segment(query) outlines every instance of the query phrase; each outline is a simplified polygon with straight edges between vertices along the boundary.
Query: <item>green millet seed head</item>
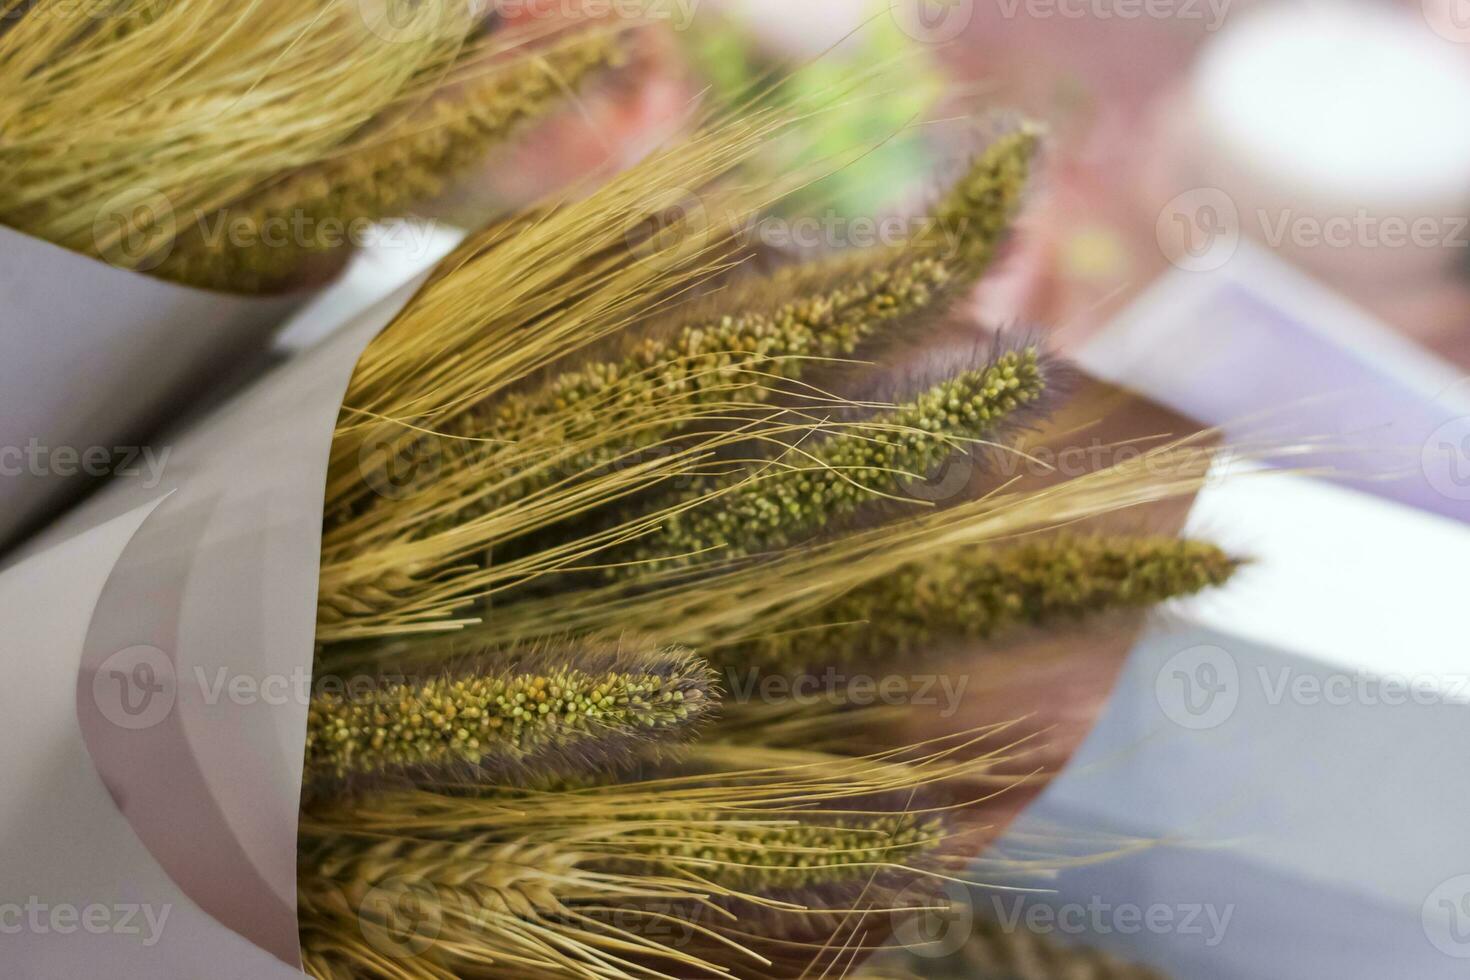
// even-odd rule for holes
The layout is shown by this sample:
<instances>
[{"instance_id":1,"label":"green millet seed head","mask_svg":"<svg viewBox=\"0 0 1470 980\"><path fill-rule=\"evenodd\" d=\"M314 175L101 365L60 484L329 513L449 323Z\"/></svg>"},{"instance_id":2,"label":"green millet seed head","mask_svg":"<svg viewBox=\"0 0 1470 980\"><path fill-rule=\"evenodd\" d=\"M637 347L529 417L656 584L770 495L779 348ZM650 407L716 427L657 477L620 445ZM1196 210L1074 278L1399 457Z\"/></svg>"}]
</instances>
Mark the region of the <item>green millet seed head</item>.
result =
<instances>
[{"instance_id":1,"label":"green millet seed head","mask_svg":"<svg viewBox=\"0 0 1470 980\"><path fill-rule=\"evenodd\" d=\"M925 241L928 248L938 247L939 243L952 240L958 243L957 252L945 256L955 267L965 269L973 275L989 263L1020 208L1029 180L1040 137L1035 127L1023 126L994 140L933 210Z\"/></svg>"},{"instance_id":2,"label":"green millet seed head","mask_svg":"<svg viewBox=\"0 0 1470 980\"><path fill-rule=\"evenodd\" d=\"M813 888L872 876L875 866L905 864L939 847L946 838L946 826L940 818L903 815L825 817L816 813L809 821L764 826L729 823L713 826L708 834L692 840L686 827L652 828L642 833L647 842L638 846L648 854L674 861L701 877L723 887L750 894Z\"/></svg>"},{"instance_id":3,"label":"green millet seed head","mask_svg":"<svg viewBox=\"0 0 1470 980\"><path fill-rule=\"evenodd\" d=\"M899 491L905 478L928 475L964 441L984 438L1022 409L1040 400L1047 387L1038 349L1031 347L1000 354L984 366L938 383L906 404L873 417L866 428L803 445L809 453L787 466L777 463L759 471L719 478L690 492L691 502L715 492L707 501L670 516L661 530L637 546L638 557L647 561L706 551L722 560L785 547L809 537L881 497ZM648 566L630 565L625 568L635 571Z\"/></svg>"},{"instance_id":4,"label":"green millet seed head","mask_svg":"<svg viewBox=\"0 0 1470 980\"><path fill-rule=\"evenodd\" d=\"M342 684L343 693L318 693L309 706L305 772L307 786L325 789L395 777L427 777L468 766L485 776L538 776L618 764L643 747L688 738L716 707L707 666L684 651L580 641L530 653L485 654L436 675L411 679L381 679L364 693Z\"/></svg>"},{"instance_id":5,"label":"green millet seed head","mask_svg":"<svg viewBox=\"0 0 1470 980\"><path fill-rule=\"evenodd\" d=\"M732 819L709 810L678 820L650 819L631 836L615 836L611 855L594 860L545 845L515 844L486 833L445 840L417 837L337 836L304 839L298 864L304 879L345 883L363 891L388 878L411 874L414 880L453 889L496 884L507 887L533 871L545 877L566 876L580 865L608 870L683 870L722 887L750 894L811 887L870 876L876 864L904 864L935 850L946 840L947 828L941 818L894 814L827 816L817 813L801 821L766 822ZM623 814L620 821L639 820L638 814Z\"/></svg>"},{"instance_id":6,"label":"green millet seed head","mask_svg":"<svg viewBox=\"0 0 1470 980\"><path fill-rule=\"evenodd\" d=\"M1208 542L1160 537L1097 536L1059 533L1015 546L938 556L856 589L797 621L783 624L782 632L743 645L722 658L733 664L755 662L795 669L836 660L877 659L940 652L957 640L986 639L1007 628L1048 623L1113 610L1144 607L1226 583L1241 562ZM821 629L827 623L853 624Z\"/></svg>"}]
</instances>

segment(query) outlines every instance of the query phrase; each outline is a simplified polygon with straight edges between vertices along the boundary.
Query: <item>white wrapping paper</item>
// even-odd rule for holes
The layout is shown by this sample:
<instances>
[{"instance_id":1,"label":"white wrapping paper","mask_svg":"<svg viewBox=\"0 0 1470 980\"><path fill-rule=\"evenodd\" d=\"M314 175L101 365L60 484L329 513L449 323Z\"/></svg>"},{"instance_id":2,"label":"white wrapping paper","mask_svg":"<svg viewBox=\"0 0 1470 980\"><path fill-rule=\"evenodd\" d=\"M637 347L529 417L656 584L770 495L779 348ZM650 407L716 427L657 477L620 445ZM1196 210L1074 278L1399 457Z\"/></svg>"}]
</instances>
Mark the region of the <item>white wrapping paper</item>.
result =
<instances>
[{"instance_id":1,"label":"white wrapping paper","mask_svg":"<svg viewBox=\"0 0 1470 980\"><path fill-rule=\"evenodd\" d=\"M5 977L266 978L300 975L295 910L296 829L313 637L326 460L342 396L360 352L416 291L422 276L394 292L316 347L266 376L167 443L169 458L160 483L120 477L26 546L24 557L0 573L1 714L10 736L0 758L0 941Z\"/></svg>"},{"instance_id":2,"label":"white wrapping paper","mask_svg":"<svg viewBox=\"0 0 1470 980\"><path fill-rule=\"evenodd\" d=\"M132 448L171 411L198 398L206 385L253 352L263 350L273 330L309 293L267 297L236 296L181 286L113 266L0 225L0 549L72 499L88 485L88 469L103 470L99 453Z\"/></svg>"}]
</instances>

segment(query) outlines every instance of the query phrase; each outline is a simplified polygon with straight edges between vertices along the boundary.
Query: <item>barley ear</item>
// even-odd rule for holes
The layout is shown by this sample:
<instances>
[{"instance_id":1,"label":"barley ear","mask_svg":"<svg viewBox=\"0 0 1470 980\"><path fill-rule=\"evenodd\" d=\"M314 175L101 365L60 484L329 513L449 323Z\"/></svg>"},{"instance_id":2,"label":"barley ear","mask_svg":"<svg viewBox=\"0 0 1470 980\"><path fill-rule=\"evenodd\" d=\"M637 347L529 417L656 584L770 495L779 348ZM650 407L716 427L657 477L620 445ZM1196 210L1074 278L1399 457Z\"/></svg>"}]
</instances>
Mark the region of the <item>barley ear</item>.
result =
<instances>
[{"instance_id":1,"label":"barley ear","mask_svg":"<svg viewBox=\"0 0 1470 980\"><path fill-rule=\"evenodd\" d=\"M285 175L260 191L202 221L220 233L209 236L198 228L182 236L155 274L187 285L239 292L265 292L293 286L310 264L343 249L351 232L369 222L400 215L443 192L452 178L478 163L494 145L508 139L517 126L548 111L600 69L617 63L621 50L617 37L600 32L588 32L542 53L522 53L429 100L424 113L405 113L339 155ZM249 238L242 239L236 228L245 228Z\"/></svg>"}]
</instances>

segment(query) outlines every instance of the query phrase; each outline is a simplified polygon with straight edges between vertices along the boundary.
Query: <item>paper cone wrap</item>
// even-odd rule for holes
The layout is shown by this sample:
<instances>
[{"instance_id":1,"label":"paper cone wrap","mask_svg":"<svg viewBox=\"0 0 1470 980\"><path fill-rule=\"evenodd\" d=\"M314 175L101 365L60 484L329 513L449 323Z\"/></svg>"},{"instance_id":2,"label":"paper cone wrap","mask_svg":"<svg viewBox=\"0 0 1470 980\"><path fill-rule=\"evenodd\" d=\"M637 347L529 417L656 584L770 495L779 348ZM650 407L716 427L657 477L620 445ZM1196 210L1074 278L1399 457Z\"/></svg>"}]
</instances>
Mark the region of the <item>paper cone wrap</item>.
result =
<instances>
[{"instance_id":1,"label":"paper cone wrap","mask_svg":"<svg viewBox=\"0 0 1470 980\"><path fill-rule=\"evenodd\" d=\"M75 499L89 484L81 460L87 452L136 446L173 413L208 393L208 386L248 357L264 350L271 334L289 312L310 297L310 291L263 297L226 294L187 287L111 265L0 225L0 527L0 549ZM57 450L77 457L58 464Z\"/></svg>"},{"instance_id":2,"label":"paper cone wrap","mask_svg":"<svg viewBox=\"0 0 1470 980\"><path fill-rule=\"evenodd\" d=\"M309 679L312 663L324 484L331 437L351 372L364 347L398 312L422 280L402 287L308 352L268 374L172 440L161 484L120 477L27 545L24 557L0 573L0 633L8 683L0 687L0 715L8 725L7 749L0 757L0 928L34 906L41 919L3 937L6 974L25 977L212 978L299 976L295 905L296 834ZM92 929L76 926L71 909L92 917ZM60 929L48 918L60 908Z\"/></svg>"}]
</instances>

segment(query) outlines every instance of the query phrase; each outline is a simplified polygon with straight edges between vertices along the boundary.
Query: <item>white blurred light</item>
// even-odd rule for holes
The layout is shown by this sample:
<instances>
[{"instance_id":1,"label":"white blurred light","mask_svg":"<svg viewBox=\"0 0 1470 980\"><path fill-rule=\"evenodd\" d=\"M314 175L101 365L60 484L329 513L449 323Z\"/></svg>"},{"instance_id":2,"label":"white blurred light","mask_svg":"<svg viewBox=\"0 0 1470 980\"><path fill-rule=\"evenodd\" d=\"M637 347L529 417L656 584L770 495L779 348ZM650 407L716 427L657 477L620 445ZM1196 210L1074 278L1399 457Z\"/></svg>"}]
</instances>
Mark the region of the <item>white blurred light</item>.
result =
<instances>
[{"instance_id":1,"label":"white blurred light","mask_svg":"<svg viewBox=\"0 0 1470 980\"><path fill-rule=\"evenodd\" d=\"M889 16L884 4L867 0L729 0L722 0L721 6L736 14L755 31L765 43L788 54L809 56L852 45L854 36L860 33L866 23L880 16Z\"/></svg>"},{"instance_id":2,"label":"white blurred light","mask_svg":"<svg viewBox=\"0 0 1470 980\"><path fill-rule=\"evenodd\" d=\"M1240 16L1204 50L1195 77L1194 103L1213 145L1236 165L1282 190L1365 204L1409 204L1447 207L1465 201L1470 190L1470 127L1463 116L1470 103L1470 52L1438 35L1415 10L1347 2L1274 4Z\"/></svg>"}]
</instances>

